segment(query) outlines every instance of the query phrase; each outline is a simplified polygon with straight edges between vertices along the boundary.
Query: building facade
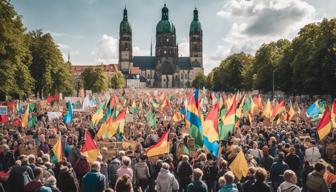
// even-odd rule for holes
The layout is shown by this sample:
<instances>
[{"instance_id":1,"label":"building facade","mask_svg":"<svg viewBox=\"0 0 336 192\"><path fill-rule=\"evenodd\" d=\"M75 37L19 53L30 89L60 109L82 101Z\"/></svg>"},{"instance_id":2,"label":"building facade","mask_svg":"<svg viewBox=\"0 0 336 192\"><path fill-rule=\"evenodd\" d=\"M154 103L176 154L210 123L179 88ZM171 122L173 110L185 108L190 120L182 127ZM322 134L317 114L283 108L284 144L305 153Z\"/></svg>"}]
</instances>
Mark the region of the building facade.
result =
<instances>
[{"instance_id":1,"label":"building facade","mask_svg":"<svg viewBox=\"0 0 336 192\"><path fill-rule=\"evenodd\" d=\"M161 18L156 27L156 35L155 56L152 55L152 49L150 56L133 56L132 49L132 29L128 20L127 9L124 9L123 18L120 24L119 37L119 69L124 75L126 79L133 77L135 75L133 68L139 68L140 76L145 79L147 87L170 88L173 87L187 87L194 79L198 73L204 73L203 67L202 36L202 31L201 24L198 17L198 11L196 8L193 13L193 19L190 25L189 38L190 51L189 53L190 57L179 57L178 50L178 45L176 41L176 30L174 24L169 19L169 10L165 4L163 5Z\"/></svg>"}]
</instances>

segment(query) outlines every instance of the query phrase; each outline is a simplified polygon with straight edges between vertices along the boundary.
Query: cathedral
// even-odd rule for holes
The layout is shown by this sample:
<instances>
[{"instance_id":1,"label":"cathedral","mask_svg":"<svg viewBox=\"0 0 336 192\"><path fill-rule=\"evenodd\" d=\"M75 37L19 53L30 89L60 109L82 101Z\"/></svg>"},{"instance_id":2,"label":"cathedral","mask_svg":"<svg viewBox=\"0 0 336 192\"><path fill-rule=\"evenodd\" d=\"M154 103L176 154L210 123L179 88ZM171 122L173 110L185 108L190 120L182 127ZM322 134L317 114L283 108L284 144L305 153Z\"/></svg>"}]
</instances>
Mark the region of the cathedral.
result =
<instances>
[{"instance_id":1,"label":"cathedral","mask_svg":"<svg viewBox=\"0 0 336 192\"><path fill-rule=\"evenodd\" d=\"M196 8L193 12L193 19L190 25L189 38L189 57L179 57L178 50L178 45L176 41L176 30L173 22L169 20L169 10L164 3L161 20L156 24L156 35L155 56L152 55L152 49L150 55L151 56L133 56L132 51L132 29L128 20L127 9L124 9L123 18L120 24L119 41L119 69L124 75L126 79L134 77L134 73L138 72L138 78L144 79L147 87L166 88L179 87L183 88L189 86L198 73L203 73L202 35L202 31L201 24L198 17L198 11Z\"/></svg>"}]
</instances>

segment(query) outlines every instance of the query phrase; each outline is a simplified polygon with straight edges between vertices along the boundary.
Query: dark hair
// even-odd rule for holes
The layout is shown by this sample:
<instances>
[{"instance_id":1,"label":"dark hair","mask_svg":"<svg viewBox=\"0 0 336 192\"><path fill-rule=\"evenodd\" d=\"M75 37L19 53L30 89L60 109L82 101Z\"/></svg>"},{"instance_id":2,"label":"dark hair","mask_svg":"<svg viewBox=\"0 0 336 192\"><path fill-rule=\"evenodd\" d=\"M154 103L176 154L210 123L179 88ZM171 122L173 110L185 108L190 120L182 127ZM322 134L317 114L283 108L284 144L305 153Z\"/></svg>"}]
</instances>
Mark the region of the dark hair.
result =
<instances>
[{"instance_id":1,"label":"dark hair","mask_svg":"<svg viewBox=\"0 0 336 192\"><path fill-rule=\"evenodd\" d=\"M279 152L278 155L278 159L279 161L283 161L285 157L285 156L284 152Z\"/></svg>"},{"instance_id":2,"label":"dark hair","mask_svg":"<svg viewBox=\"0 0 336 192\"><path fill-rule=\"evenodd\" d=\"M116 191L131 192L132 190L132 183L128 175L124 174L122 177L118 178L117 182L116 183L115 189Z\"/></svg>"},{"instance_id":3,"label":"dark hair","mask_svg":"<svg viewBox=\"0 0 336 192\"><path fill-rule=\"evenodd\" d=\"M35 178L36 177L37 177L43 173L43 169L39 167L36 167L33 172Z\"/></svg>"},{"instance_id":4,"label":"dark hair","mask_svg":"<svg viewBox=\"0 0 336 192\"><path fill-rule=\"evenodd\" d=\"M325 165L324 165L321 163L317 162L314 167L314 171L315 170L319 172L325 169Z\"/></svg>"}]
</instances>

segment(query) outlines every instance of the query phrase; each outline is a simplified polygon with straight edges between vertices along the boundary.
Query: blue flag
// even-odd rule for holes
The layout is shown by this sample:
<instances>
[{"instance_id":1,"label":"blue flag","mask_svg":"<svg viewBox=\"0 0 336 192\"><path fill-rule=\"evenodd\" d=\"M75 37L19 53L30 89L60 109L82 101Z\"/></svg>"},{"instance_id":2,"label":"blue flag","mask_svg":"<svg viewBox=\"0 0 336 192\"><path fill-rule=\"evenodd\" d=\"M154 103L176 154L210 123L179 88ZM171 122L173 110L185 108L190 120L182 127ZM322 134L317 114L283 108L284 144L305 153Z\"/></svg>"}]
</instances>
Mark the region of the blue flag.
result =
<instances>
[{"instance_id":1,"label":"blue flag","mask_svg":"<svg viewBox=\"0 0 336 192\"><path fill-rule=\"evenodd\" d=\"M73 109L72 104L68 101L66 104L68 110L66 115L64 117L64 123L70 123L72 119L73 113Z\"/></svg>"},{"instance_id":2,"label":"blue flag","mask_svg":"<svg viewBox=\"0 0 336 192\"><path fill-rule=\"evenodd\" d=\"M320 115L321 113L322 115L322 110L321 110L319 102L321 100L318 100L314 102L306 111L307 118L308 117L313 118Z\"/></svg>"}]
</instances>

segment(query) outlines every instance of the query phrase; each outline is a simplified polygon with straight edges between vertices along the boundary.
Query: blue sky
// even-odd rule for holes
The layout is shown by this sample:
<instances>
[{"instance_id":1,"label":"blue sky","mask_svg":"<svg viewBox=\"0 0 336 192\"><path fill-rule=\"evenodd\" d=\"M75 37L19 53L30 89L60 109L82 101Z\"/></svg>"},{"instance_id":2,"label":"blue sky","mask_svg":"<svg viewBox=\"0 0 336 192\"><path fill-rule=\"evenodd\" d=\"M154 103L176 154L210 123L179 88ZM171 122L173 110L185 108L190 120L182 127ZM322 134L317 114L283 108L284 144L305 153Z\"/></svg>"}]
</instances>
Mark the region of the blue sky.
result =
<instances>
[{"instance_id":1,"label":"blue sky","mask_svg":"<svg viewBox=\"0 0 336 192\"><path fill-rule=\"evenodd\" d=\"M169 9L169 17L176 27L180 55L189 56L188 40L189 28L193 15L193 9L197 6L203 30L204 68L207 74L213 68L219 65L220 61L230 54L243 51L253 54L258 47L262 44L282 38L291 38L295 37L300 27L308 23L319 21L324 17L331 18L336 17L336 0L330 0L209 0L89 0L12 0L13 5L19 14L23 16L23 22L28 30L41 29L46 32L50 32L66 58L70 52L72 64L86 64L117 63L118 57L118 46L119 26L125 4L128 10L129 19L133 32L133 45L134 55L149 55L151 38L155 47L155 27L161 16L161 9L165 1Z\"/></svg>"}]
</instances>

